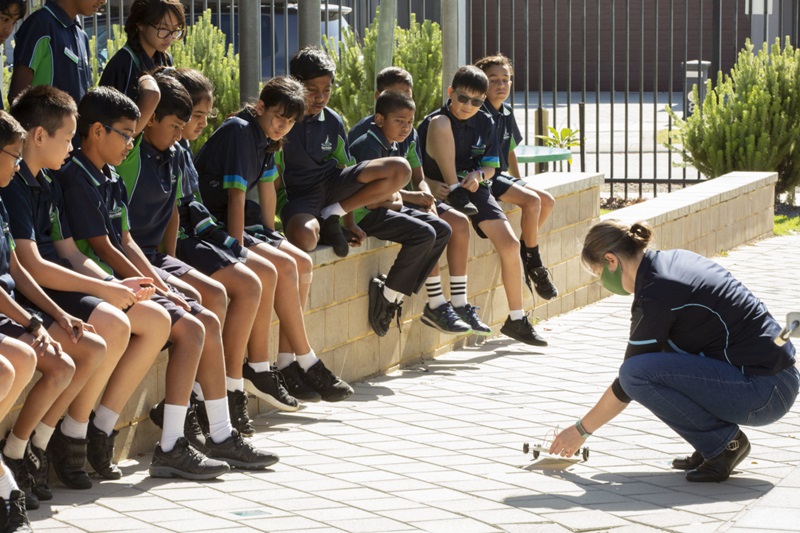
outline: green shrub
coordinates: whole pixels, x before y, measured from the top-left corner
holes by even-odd
[[[351,28],[343,28],[342,37],[338,43],[324,37],[325,47],[337,65],[336,86],[328,105],[341,114],[348,129],[354,125],[362,118],[374,112],[374,71],[378,24],[377,15],[359,42]],[[428,114],[441,106],[442,97],[441,74],[442,69],[441,32],[439,25],[428,20],[420,25],[412,13],[410,29],[396,28],[394,34],[393,64],[407,70],[413,77],[417,124]]]
[[[779,177],[776,193],[792,189],[800,183],[800,51],[792,47],[787,37],[783,50],[778,39],[769,50],[766,43],[757,54],[753,54],[753,46],[748,40],[729,76],[720,73],[715,88],[708,81],[706,96],[700,109],[684,121],[668,108],[668,112],[676,123],[667,146],[683,153],[684,166],[693,166],[711,179],[732,171],[778,171]],[[699,101],[698,89],[694,87],[692,94],[695,102]]]

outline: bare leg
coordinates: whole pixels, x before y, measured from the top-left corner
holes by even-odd
[[[248,256],[246,265],[257,277],[261,285],[261,296],[247,342],[247,357],[250,362],[268,362],[269,339],[270,329],[273,317],[273,311],[278,274],[274,266],[266,259],[251,251]],[[236,369],[228,368],[228,372],[231,377],[241,377],[242,365],[240,364]]]
[[[316,217],[310,214],[300,213],[291,218],[288,222],[285,228],[285,233],[289,241],[298,248],[304,251],[310,251],[315,249],[319,241],[320,225]]]
[[[205,341],[202,346],[202,350],[196,370],[197,381],[201,384],[205,400],[214,400],[226,397],[225,362],[223,355],[221,328],[217,317],[206,309],[193,318],[201,324],[205,337]],[[188,392],[184,403],[176,405],[187,405],[189,398]],[[193,379],[189,384],[189,390],[191,390]],[[173,403],[168,399],[166,403]],[[195,372],[190,375],[195,377]],[[241,364],[238,371],[241,372]]]
[[[388,157],[370,161],[358,176],[358,181],[366,185],[358,191],[340,203],[344,211],[351,212],[358,208],[384,200],[407,184],[411,176],[411,169],[406,159],[395,157]]]
[[[534,191],[525,187],[512,186],[499,199],[520,207],[522,212],[521,219],[521,223],[522,237],[527,247],[534,247],[538,245],[538,230],[542,204],[540,196]]]
[[[16,339],[5,337],[0,343],[0,350],[3,369],[2,393],[0,403],[0,419],[7,415],[20,395],[32,378],[36,368],[36,354],[31,347]],[[9,375],[11,379],[6,379]]]
[[[494,245],[500,257],[502,279],[510,310],[523,310],[522,281],[522,267],[519,252],[520,244],[507,220],[488,220],[480,223],[480,228]]]
[[[452,209],[448,209],[440,217],[451,226],[452,232],[450,240],[447,247],[447,255],[449,272],[451,276],[466,276],[469,250],[470,229],[470,223],[467,216]]]

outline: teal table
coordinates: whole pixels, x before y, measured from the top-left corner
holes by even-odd
[[[521,145],[513,149],[519,163],[547,163],[559,161],[566,161],[572,158],[573,155],[570,149],[541,146]]]

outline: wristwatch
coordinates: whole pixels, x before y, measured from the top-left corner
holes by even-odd
[[[581,419],[580,421],[579,419],[575,424],[575,426],[582,438],[586,438],[592,435],[593,434],[589,432],[583,427]]]
[[[31,313],[31,318],[29,324],[25,327],[25,331],[33,335],[43,323],[41,317],[35,313]]]

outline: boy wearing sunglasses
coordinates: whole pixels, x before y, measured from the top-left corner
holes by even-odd
[[[547,346],[547,341],[537,334],[523,310],[522,269],[519,252],[520,243],[502,210],[490,192],[489,181],[499,167],[499,149],[493,119],[481,110],[488,88],[488,78],[482,70],[470,65],[458,69],[448,90],[449,99],[443,107],[427,116],[418,128],[423,155],[423,167],[426,179],[445,183],[450,190],[445,200],[453,207],[469,215],[476,232],[493,243],[500,257],[503,283],[510,310],[509,316],[500,332],[528,345]],[[478,318],[475,306],[456,308],[456,313],[471,326]],[[437,185],[432,190],[441,190]]]

